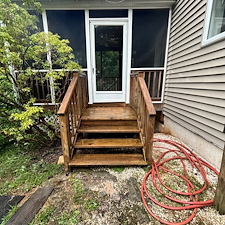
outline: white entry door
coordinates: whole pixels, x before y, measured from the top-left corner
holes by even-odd
[[[93,99],[93,103],[114,102],[125,102],[126,88],[127,61],[127,22],[115,21],[91,21],[90,24],[91,50],[92,81]]]

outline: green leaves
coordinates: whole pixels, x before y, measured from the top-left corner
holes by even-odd
[[[42,108],[32,105],[35,101],[32,96],[33,92],[31,83],[41,86],[47,84],[57,90],[61,80],[65,75],[66,71],[80,70],[82,68],[75,62],[75,58],[72,52],[72,48],[68,46],[69,41],[61,39],[57,34],[37,32],[37,19],[35,15],[30,15],[26,9],[8,0],[0,0],[0,6],[1,10],[0,17],[0,103],[0,122],[1,134],[17,141],[37,141],[49,144],[49,140],[53,140],[57,135],[52,125],[45,120],[45,113]],[[24,0],[24,7],[35,9],[40,12],[41,8],[40,3],[33,0]],[[49,84],[49,79],[54,82]],[[49,97],[49,92],[45,97]],[[40,71],[45,70],[46,72]]]

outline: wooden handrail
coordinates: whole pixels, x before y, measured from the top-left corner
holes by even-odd
[[[88,102],[87,97],[87,78],[83,75],[79,76],[79,74],[75,73],[71,81],[67,91],[62,102],[57,114],[59,115],[60,124],[61,138],[62,147],[64,159],[64,163],[65,169],[68,173],[69,163],[73,154],[73,145],[75,144],[77,137],[77,131],[80,125],[82,110],[86,107]]]
[[[143,146],[143,152],[145,159],[149,165],[152,163],[152,148],[154,131],[155,117],[156,113],[154,107],[152,103],[151,98],[144,79],[143,74],[144,73],[140,73],[136,76],[131,76],[130,98],[130,103],[132,107],[136,110],[138,126],[140,131],[140,136]]]
[[[155,115],[156,113],[155,109],[153,104],[148,90],[144,79],[143,77],[138,77],[138,79],[141,91],[142,91],[143,99],[144,97],[145,102],[148,112],[149,115]]]
[[[66,112],[68,108],[70,100],[71,100],[72,96],[77,84],[78,78],[78,76],[74,76],[71,81],[67,91],[64,97],[60,107],[57,113],[59,115],[64,115]]]

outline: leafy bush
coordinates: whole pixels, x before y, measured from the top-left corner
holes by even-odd
[[[61,40],[59,36],[51,33],[37,32],[37,16],[29,14],[27,10],[13,3],[9,0],[0,0],[0,6],[1,10],[0,17],[1,24],[0,25],[0,125],[1,135],[13,140],[22,142],[31,141],[40,142],[44,144],[49,144],[54,138],[58,137],[54,127],[46,121],[43,108],[32,105],[35,101],[31,93],[31,89],[29,85],[29,81],[35,78],[38,72],[43,69],[48,71],[42,75],[42,79],[46,80],[50,78],[53,80],[53,87],[57,88],[58,82],[54,82],[55,81],[63,78],[66,70],[73,71],[81,68],[74,60],[74,56],[72,53],[72,48],[68,46],[69,40]],[[25,3],[40,9],[40,4],[36,3],[31,0],[26,0]],[[56,71],[55,68],[62,68],[62,71]]]

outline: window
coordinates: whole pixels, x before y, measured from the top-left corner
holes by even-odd
[[[166,44],[167,38],[167,31],[168,23],[169,9],[149,9],[147,10],[133,10],[133,24],[132,47],[132,68],[157,67],[163,67],[164,65]]]
[[[220,40],[220,39],[225,37],[225,0],[209,0],[208,2],[206,14],[205,23],[205,27],[203,37],[203,45],[206,44],[207,44]]]
[[[70,43],[69,45],[73,48],[76,61],[84,68],[88,67],[87,66],[86,59],[86,48],[85,27],[85,18],[84,11],[82,10],[47,10],[47,14],[48,26],[50,32],[59,34],[62,38],[67,39],[71,42]]]

